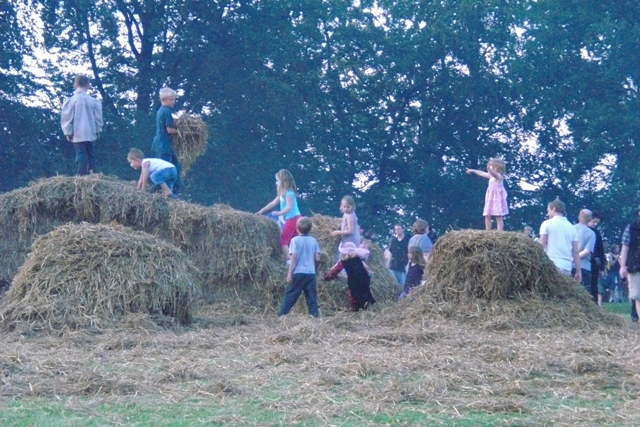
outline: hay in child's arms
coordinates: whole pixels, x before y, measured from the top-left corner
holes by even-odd
[[[173,138],[173,143],[174,149],[182,167],[181,175],[184,177],[197,158],[206,151],[208,134],[208,127],[201,117],[185,113],[175,120],[175,125],[178,132]]]

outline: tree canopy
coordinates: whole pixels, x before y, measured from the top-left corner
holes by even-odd
[[[72,90],[73,73],[81,70],[91,75],[94,91],[102,100],[106,126],[99,144],[99,170],[128,179],[136,177],[125,161],[130,146],[149,150],[154,131],[153,118],[159,103],[157,92],[165,84],[179,91],[176,111],[200,114],[210,126],[209,147],[186,178],[186,198],[201,203],[223,203],[252,212],[273,198],[273,176],[280,168],[290,169],[298,184],[304,213],[338,214],[339,199],[346,194],[354,194],[362,227],[385,237],[393,222],[410,225],[416,217],[426,219],[439,229],[481,227],[486,180],[464,174],[466,167],[482,169],[491,157],[505,158],[511,214],[505,220],[506,229],[519,230],[527,223],[536,229],[544,219],[547,203],[559,196],[567,204],[570,218],[586,207],[603,213],[605,236],[614,241],[640,201],[636,110],[639,75],[640,5],[636,2],[499,0],[379,1],[297,0],[217,1],[191,0],[0,0],[0,122],[3,128],[1,166],[12,173],[1,183],[3,192],[22,185],[29,179],[71,172],[72,153],[59,132],[58,108]],[[44,70],[47,79],[33,79],[33,68]],[[42,106],[24,102],[39,92]]]

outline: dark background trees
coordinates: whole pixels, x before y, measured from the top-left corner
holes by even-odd
[[[201,114],[211,127],[209,147],[187,177],[186,198],[202,204],[227,203],[238,209],[254,211],[274,196],[273,174],[282,167],[291,170],[298,183],[304,211],[338,215],[339,199],[345,194],[355,194],[361,226],[384,236],[394,221],[410,225],[417,216],[429,220],[441,231],[449,227],[483,227],[481,213],[486,181],[464,174],[465,167],[482,168],[491,156],[507,160],[509,200],[512,212],[506,221],[506,229],[519,230],[525,223],[537,227],[544,218],[546,202],[559,197],[567,203],[571,218],[584,206],[605,213],[605,236],[616,240],[638,201],[637,87],[639,66],[636,53],[640,38],[639,6],[633,1],[606,3],[580,0],[565,2],[447,0],[438,2],[305,0],[219,1],[190,0],[33,0],[27,4],[13,0],[0,0],[0,103],[2,132],[0,165],[6,172],[1,191],[23,186],[29,179],[71,172],[72,154],[58,130],[58,107],[71,92],[72,75],[80,69],[91,74],[94,90],[102,99],[107,125],[99,144],[100,171],[127,179],[136,178],[123,159],[131,146],[149,150],[159,87],[167,84],[180,92],[176,110]],[[48,78],[36,79],[24,62],[33,57]],[[35,15],[42,21],[43,31],[34,31],[26,17]],[[25,102],[38,92],[40,101]]]

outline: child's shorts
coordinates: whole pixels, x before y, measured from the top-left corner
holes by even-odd
[[[284,225],[281,230],[280,243],[281,246],[289,245],[291,239],[297,235],[296,222],[302,215],[298,215],[285,221]]]
[[[166,168],[158,170],[152,173],[149,178],[156,185],[166,184],[171,190],[177,178],[177,170],[174,166],[169,168]]]

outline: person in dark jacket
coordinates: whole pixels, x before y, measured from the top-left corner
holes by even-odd
[[[591,256],[591,293],[594,301],[600,306],[602,305],[604,290],[604,286],[599,286],[601,273],[605,271],[606,261],[606,256],[603,239],[601,234],[597,228],[602,220],[602,218],[600,214],[594,211],[592,214],[592,218],[588,225],[591,230],[595,233],[596,238],[594,250]]]

